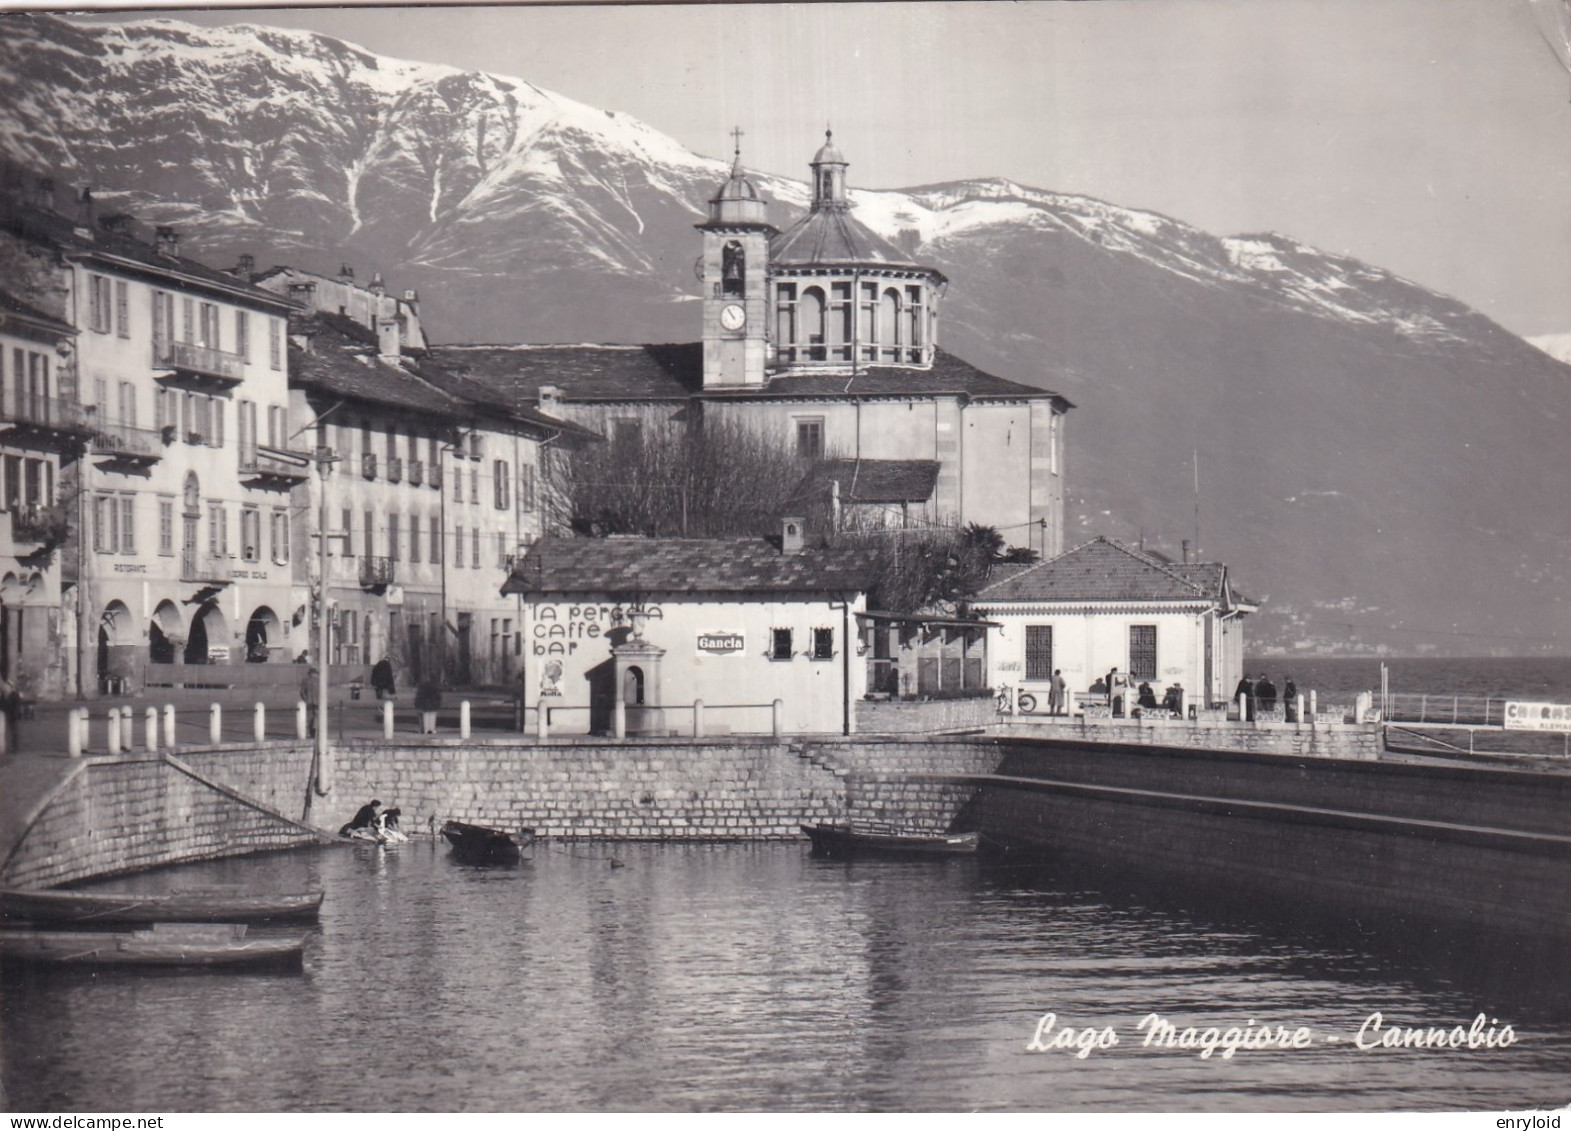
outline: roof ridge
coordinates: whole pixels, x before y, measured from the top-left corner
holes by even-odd
[[[1172,578],[1194,590],[1198,594],[1204,596],[1206,591],[1197,584],[1170,569],[1158,560],[1115,539],[1100,535],[1097,540],[1102,540],[1140,562]]]

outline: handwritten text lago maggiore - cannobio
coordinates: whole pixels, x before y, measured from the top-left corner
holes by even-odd
[[[1512,1027],[1480,1012],[1468,1026],[1401,1026],[1388,1023],[1382,1012],[1369,1014],[1351,1037],[1330,1033],[1318,1034],[1309,1027],[1256,1022],[1252,1017],[1243,1026],[1188,1026],[1177,1024],[1157,1013],[1149,1013],[1134,1027],[1139,1048],[1195,1052],[1201,1059],[1231,1059],[1237,1052],[1260,1050],[1297,1050],[1322,1045],[1346,1044],[1359,1051],[1464,1049],[1491,1050],[1508,1048],[1518,1040]],[[1043,1013],[1026,1048],[1030,1052],[1063,1052],[1084,1060],[1094,1052],[1116,1048],[1123,1042],[1113,1025],[1061,1025],[1056,1012]]]

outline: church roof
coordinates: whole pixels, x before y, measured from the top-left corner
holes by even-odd
[[[817,462],[803,481],[798,493],[802,497],[821,499],[828,496],[830,482],[839,482],[841,503],[849,505],[858,504],[924,502],[933,497],[940,466],[939,461],[919,460],[827,459]]]
[[[806,548],[791,554],[783,554],[775,541],[762,538],[698,539],[615,537],[607,538],[543,538],[532,545],[502,589],[504,594],[611,594],[640,595],[667,593],[706,594],[846,593],[864,591],[874,580],[873,552],[862,547]]]
[[[929,271],[942,277],[938,271],[914,263],[911,256],[858,221],[846,210],[839,208],[824,208],[811,211],[771,241],[770,260],[772,265],[789,267],[797,266],[872,263]]]
[[[541,386],[556,385],[570,401],[676,401],[698,396],[732,399],[772,397],[826,399],[845,397],[958,395],[974,398],[1053,398],[1066,408],[1073,406],[1059,394],[990,374],[938,348],[930,368],[874,365],[849,373],[787,373],[775,376],[762,386],[704,389],[702,343],[639,345],[435,346],[428,355],[439,366],[513,396],[515,403],[534,402]]]
[[[977,596],[978,604],[999,601],[1174,601],[1206,604],[1225,601],[1225,566],[1213,563],[1177,567],[1105,537],[1099,537],[1047,561],[1004,573],[982,587]]]

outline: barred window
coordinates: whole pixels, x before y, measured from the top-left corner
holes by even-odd
[[[1153,625],[1131,625],[1129,631],[1129,672],[1132,680],[1151,680],[1157,677],[1157,627]]]
[[[792,630],[787,628],[774,628],[771,634],[771,647],[769,659],[789,661],[793,654]]]
[[[1026,664],[1025,679],[1032,681],[1045,681],[1051,678],[1053,670],[1053,640],[1052,627],[1048,625],[1027,625],[1026,630]]]
[[[816,660],[829,660],[834,658],[834,632],[832,628],[814,628],[813,633],[813,648],[812,657]]]

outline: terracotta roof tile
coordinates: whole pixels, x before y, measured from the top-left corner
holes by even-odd
[[[978,592],[977,602],[1008,601],[1179,601],[1206,603],[1222,599],[1218,587],[1206,584],[1214,574],[1205,574],[1205,570],[1222,571],[1222,566],[1174,567],[1103,536],[1050,559],[994,578]]]
[[[774,542],[762,538],[702,539],[548,538],[536,542],[503,588],[505,594],[649,594],[658,593],[740,595],[777,593],[812,594],[842,594],[866,590],[873,578],[872,551],[860,548],[806,548],[795,554],[782,554]]]
[[[939,461],[915,460],[828,459],[819,461],[804,479],[798,495],[817,499],[827,497],[831,480],[840,483],[840,499],[844,504],[925,502],[932,498],[940,467]]]

